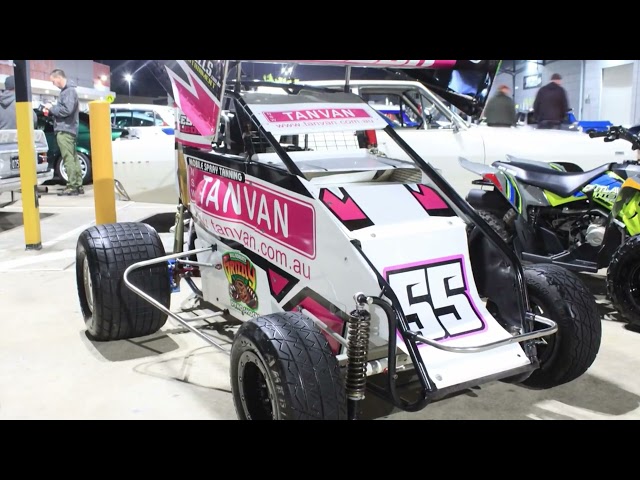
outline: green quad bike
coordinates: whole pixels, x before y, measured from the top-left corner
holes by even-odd
[[[634,325],[640,325],[640,169],[638,159],[606,164],[588,171],[576,171],[575,164],[547,163],[508,157],[506,161],[498,161],[489,166],[460,159],[461,166],[483,177],[472,183],[489,189],[472,189],[467,196],[467,200],[501,237],[511,245],[524,262],[556,264],[574,271],[595,273],[600,269],[607,268],[607,294],[614,307],[625,320]],[[634,150],[640,149],[640,126],[628,129],[621,126],[613,126],[604,131],[589,133],[590,137],[603,137],[606,142],[622,139],[631,142]]]

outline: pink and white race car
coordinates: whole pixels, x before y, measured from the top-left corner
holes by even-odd
[[[540,389],[551,388],[576,379],[588,370],[600,349],[601,325],[593,296],[575,274],[555,265],[522,266],[515,254],[439,173],[414,151],[376,110],[355,94],[297,84],[267,84],[230,76],[230,61],[185,60],[168,63],[167,70],[179,108],[189,119],[189,141],[177,144],[181,188],[174,252],[166,252],[155,229],[144,223],[117,223],[92,226],[78,236],[76,265],[79,298],[89,335],[100,342],[151,335],[161,329],[169,317],[230,355],[230,378],[235,406],[239,419],[358,419],[365,395],[373,391],[401,410],[416,411],[449,394],[490,381],[501,380]],[[181,280],[213,308],[206,322],[230,316],[241,322],[228,351],[204,330],[171,308],[171,294]],[[359,149],[310,150],[307,137],[344,133],[355,135]],[[383,131],[406,154],[403,160],[384,155],[376,147],[376,139]],[[415,397],[409,401],[399,394],[397,381],[400,371],[417,387]],[[197,143],[198,135],[214,139]],[[438,66],[425,61],[418,68]]]

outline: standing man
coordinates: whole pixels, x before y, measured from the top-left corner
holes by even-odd
[[[499,86],[498,91],[487,103],[485,110],[485,117],[488,126],[503,127],[510,127],[516,125],[516,113],[514,100],[509,96],[510,92],[510,88],[505,84]]]
[[[542,129],[559,129],[569,109],[568,98],[565,90],[561,85],[562,78],[559,74],[555,73],[551,77],[551,81],[546,85],[539,89],[535,99],[533,107],[534,115],[537,121],[537,128]]]
[[[56,106],[50,103],[44,104],[45,108],[54,119],[54,130],[68,179],[67,186],[62,191],[58,192],[58,196],[76,196],[84,193],[82,185],[82,174],[81,167],[76,154],[76,142],[79,120],[79,101],[75,86],[67,80],[64,70],[56,69],[50,73],[50,79],[53,84],[60,89],[60,95]]]

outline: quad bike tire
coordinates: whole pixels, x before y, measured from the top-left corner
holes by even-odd
[[[82,311],[89,336],[96,341],[109,341],[147,336],[157,332],[166,323],[167,315],[130,290],[125,284],[123,278],[124,271],[134,263],[153,259],[165,255],[165,250],[157,231],[146,223],[123,222],[92,226],[83,231],[79,237],[76,250],[76,275],[78,294]],[[133,271],[129,277],[132,283],[164,306],[169,308],[171,292],[167,262]]]
[[[564,268],[549,264],[524,266],[524,275],[531,308],[541,315],[558,323],[558,331],[553,335],[544,337],[546,344],[537,344],[537,355],[541,366],[531,374],[522,384],[533,389],[548,389],[567,383],[579,377],[586,372],[595,360],[601,344],[602,326],[594,296],[579,277]],[[537,328],[544,326],[538,323]]]
[[[234,404],[238,418],[244,420],[347,420],[347,407],[344,383],[338,362],[332,352],[325,336],[312,320],[298,312],[281,312],[255,318],[242,324],[235,335],[231,350],[230,377]]]
[[[85,185],[92,183],[92,177],[93,173],[91,160],[88,155],[81,152],[76,152],[77,158],[80,163],[83,176],[82,180],[82,184]],[[66,185],[68,181],[68,176],[64,167],[64,162],[62,157],[59,157],[56,163],[55,168],[55,176],[62,181],[62,183]]]
[[[485,221],[500,237],[504,241],[509,244],[512,238],[511,234],[508,232],[507,227],[505,222],[495,214],[491,212],[483,210],[478,210],[477,212]]]
[[[623,319],[635,326],[640,326],[640,294],[635,292],[640,292],[640,236],[637,235],[629,238],[624,244],[622,244],[614,254],[609,265],[607,273],[607,291],[613,305]]]

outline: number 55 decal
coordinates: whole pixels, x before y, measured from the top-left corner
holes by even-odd
[[[487,325],[475,305],[469,292],[463,256],[453,256],[430,261],[385,268],[384,274],[400,303],[411,330],[427,338],[438,340],[457,337],[484,330]]]

